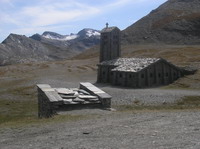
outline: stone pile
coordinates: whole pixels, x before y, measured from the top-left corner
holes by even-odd
[[[60,110],[63,109],[67,109],[71,106],[73,105],[82,106],[84,105],[91,106],[97,105],[105,109],[107,109],[111,108],[111,96],[103,91],[92,84],[88,82],[83,82],[85,83],[80,83],[80,88],[53,88],[49,85],[47,84],[39,84],[37,85],[38,91],[38,117],[41,118],[45,117],[46,118],[50,117],[55,114]]]
[[[83,89],[73,88],[67,89],[69,88],[55,88],[55,90],[63,99],[64,104],[83,104],[96,103],[100,103],[100,101],[97,96],[92,96],[91,94],[84,90]]]

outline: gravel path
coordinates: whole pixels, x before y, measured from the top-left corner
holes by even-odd
[[[133,104],[135,100],[140,102],[140,104],[149,105],[159,105],[165,103],[173,103],[185,96],[200,96],[200,91],[198,90],[186,90],[166,89],[168,90],[155,88],[151,89],[127,89],[108,87],[102,87],[100,88],[110,94],[113,98],[112,99],[112,104],[114,105],[118,105]]]
[[[142,149],[159,149],[178,148],[185,149],[192,148],[196,149],[200,148],[200,143],[199,139],[200,135],[200,111],[170,112],[149,112],[135,114],[131,113],[122,113],[116,112],[104,115],[100,115],[94,119],[82,120],[78,122],[71,122],[56,124],[47,125],[38,127],[35,126],[18,129],[13,129],[1,131],[0,140],[0,147],[3,149],[34,149],[38,148],[49,149],[92,149],[96,148],[103,149],[129,149],[133,148]]]

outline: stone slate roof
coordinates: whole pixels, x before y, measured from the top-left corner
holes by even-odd
[[[116,27],[107,27],[109,28],[105,28],[100,32],[110,32],[114,30],[115,29],[119,29]]]
[[[160,58],[119,58],[117,59],[106,61],[101,62],[99,65],[116,66],[112,71],[116,71],[131,72],[138,72],[152,64],[162,59]]]

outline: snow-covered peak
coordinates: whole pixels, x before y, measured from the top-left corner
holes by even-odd
[[[42,35],[42,37],[49,39],[55,40],[59,40],[64,41],[72,40],[78,37],[78,35],[74,34],[66,35],[62,35],[52,32],[44,32]]]
[[[57,40],[65,41],[72,40],[78,37],[78,35],[68,35],[60,37],[50,36],[52,35],[48,34],[46,35],[42,35],[43,37],[48,39]]]
[[[86,34],[88,37],[95,36],[100,36],[100,32],[99,32],[95,30],[88,30]]]
[[[51,34],[45,34],[47,35],[42,35],[44,38],[56,40],[60,40],[61,38],[53,36],[49,35]]]
[[[96,30],[90,29],[85,29],[81,30],[79,33],[78,31],[78,35],[80,35],[82,37],[89,37],[96,36],[100,36],[100,32]]]
[[[58,33],[47,31],[46,31],[41,35],[45,38],[58,40],[63,38],[63,35],[58,34]]]

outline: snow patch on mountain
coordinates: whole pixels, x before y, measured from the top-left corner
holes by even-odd
[[[75,35],[70,35],[65,37],[63,40],[72,40],[78,38],[80,36],[73,34]]]
[[[78,35],[68,35],[60,37],[56,37],[51,35],[52,34],[48,34],[46,35],[41,35],[45,38],[55,40],[67,41],[75,39],[79,37]]]
[[[96,31],[92,30],[88,30],[86,34],[88,37],[95,36],[100,36],[100,33]]]

